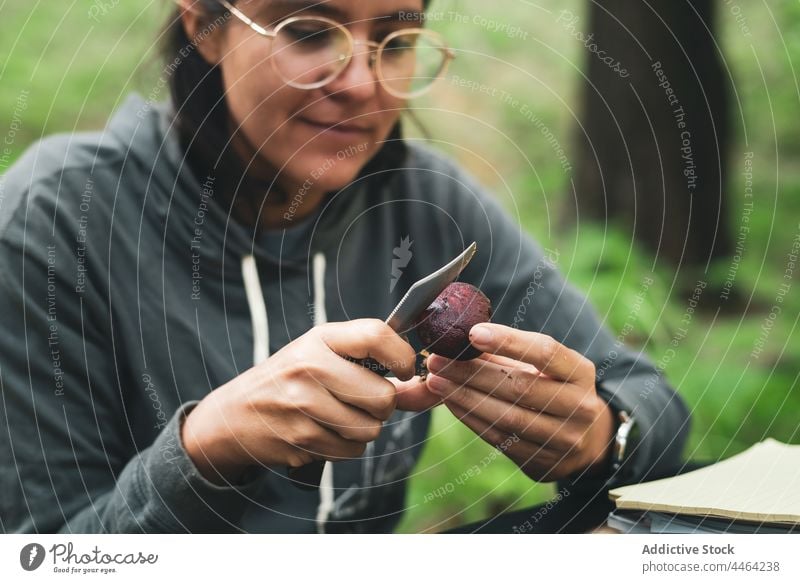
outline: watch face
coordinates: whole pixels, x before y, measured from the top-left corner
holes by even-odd
[[[639,428],[635,418],[629,416],[627,438],[629,448],[631,443],[637,436],[638,438]]]
[[[620,411],[618,415],[619,424],[615,438],[613,453],[613,466],[616,471],[619,468],[624,460],[628,451],[629,451],[632,432],[636,425],[635,420],[624,411]]]

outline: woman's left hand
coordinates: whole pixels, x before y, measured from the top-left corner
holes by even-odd
[[[453,414],[488,443],[499,448],[534,480],[548,482],[583,472],[594,475],[608,464],[615,428],[613,416],[607,404],[595,391],[595,365],[582,355],[545,335],[496,324],[477,324],[470,332],[470,342],[485,354],[471,361],[458,361],[432,354],[427,361],[429,373],[426,382],[428,389],[440,397]]]

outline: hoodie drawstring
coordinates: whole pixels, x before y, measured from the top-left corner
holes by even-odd
[[[324,465],[319,491],[320,499],[316,517],[317,532],[325,535],[325,526],[334,505],[334,491],[333,464],[327,461]],[[327,315],[325,305],[325,284],[326,258],[323,252],[318,252],[314,255],[313,262],[314,312],[314,325],[318,326],[327,323]]]
[[[269,358],[269,333],[267,309],[258,273],[255,259],[253,255],[247,255],[242,258],[242,272],[247,300],[251,316],[253,339],[253,366]]]
[[[269,333],[267,308],[260,281],[256,261],[253,255],[247,255],[242,258],[242,272],[245,290],[251,317],[253,336],[253,364],[255,365],[269,358]],[[324,253],[318,252],[314,255],[313,263],[314,327],[328,322],[325,304],[325,283],[326,259]],[[325,462],[319,490],[320,500],[316,517],[317,532],[321,534],[325,534],[325,525],[334,506],[334,486],[333,465],[329,462]]]

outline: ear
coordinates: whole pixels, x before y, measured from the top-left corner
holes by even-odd
[[[221,44],[224,38],[220,29],[226,23],[222,20],[210,20],[203,7],[203,3],[199,0],[175,0],[181,12],[180,17],[187,36],[204,60],[211,65],[217,65],[221,59],[222,51]]]

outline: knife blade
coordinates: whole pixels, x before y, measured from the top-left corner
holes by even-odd
[[[413,328],[417,318],[436,298],[446,287],[455,281],[477,252],[477,245],[474,241],[464,251],[451,261],[436,271],[414,283],[385,320],[386,324],[402,336]],[[302,489],[317,489],[320,484],[325,462],[321,460],[300,467],[288,469],[288,476],[295,486]],[[347,358],[384,377],[390,371],[371,358],[360,360]]]
[[[454,282],[476,253],[477,246],[474,241],[468,248],[442,268],[413,284],[388,317],[386,323],[399,334],[403,334],[409,331],[415,323],[416,319],[438,296],[448,285]]]

